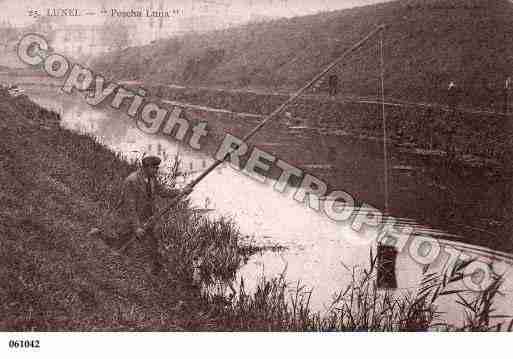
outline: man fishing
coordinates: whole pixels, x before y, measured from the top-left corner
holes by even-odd
[[[184,197],[192,192],[192,187],[185,187],[183,191],[177,190],[164,189],[157,179],[157,174],[161,161],[159,157],[153,156],[148,156],[142,159],[142,167],[138,170],[130,174],[124,181],[123,185],[121,202],[119,206],[120,214],[124,220],[123,227],[120,234],[120,239],[122,243],[130,241],[134,236],[141,241],[149,254],[152,267],[151,273],[155,275],[160,273],[163,266],[163,262],[158,249],[159,245],[158,237],[154,234],[154,220],[147,224],[145,223],[156,214],[156,195],[167,198],[172,198],[177,196],[181,193]]]
[[[153,220],[146,224],[148,219],[152,218],[155,207],[154,202],[154,193],[163,194],[155,179],[160,161],[158,157],[151,156],[143,159],[142,164],[142,169],[129,175],[124,183],[122,208],[127,222],[128,244],[134,235],[138,238],[145,240],[153,256],[153,273],[158,272],[163,268],[158,251],[158,242],[153,233]],[[275,119],[292,103],[324,76],[348,55],[358,49],[368,40],[385,29],[385,25],[380,25],[361,40],[345,51],[325,68],[279,106],[254,128],[241,139],[244,144],[269,122]],[[176,199],[172,200],[170,204],[158,214],[164,214],[173,208],[176,202],[181,198],[191,193],[194,187],[227,159],[237,149],[233,148],[223,159],[219,159],[212,164],[189,184],[183,191],[176,195]],[[100,230],[94,229],[90,231],[91,236]]]

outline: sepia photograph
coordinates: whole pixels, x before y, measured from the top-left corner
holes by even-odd
[[[224,332],[231,341],[248,332],[510,332],[513,325],[513,0],[2,0],[0,4],[0,322],[6,352],[33,351],[44,346],[43,332],[102,332],[127,333]],[[196,333],[195,346],[204,343]]]

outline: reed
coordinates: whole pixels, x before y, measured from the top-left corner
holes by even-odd
[[[494,299],[499,293],[503,278],[499,276],[493,278],[491,285],[479,294],[462,288],[463,270],[473,261],[462,261],[450,268],[438,273],[425,272],[417,291],[400,293],[396,291],[379,289],[377,285],[377,262],[371,251],[368,268],[362,269],[353,268],[350,284],[335,294],[325,313],[311,311],[310,304],[312,291],[298,283],[292,285],[285,280],[285,272],[273,279],[261,279],[254,292],[248,293],[242,280],[236,295],[228,296],[224,302],[206,294],[205,299],[214,307],[212,311],[221,322],[222,327],[230,330],[285,331],[474,331],[511,330],[513,326],[510,316],[495,314]],[[443,320],[437,304],[440,298],[448,296],[453,298],[455,303],[459,304],[465,313],[465,320],[459,324],[449,323]]]

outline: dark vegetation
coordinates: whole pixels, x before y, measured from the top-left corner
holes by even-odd
[[[502,109],[502,91],[506,77],[511,75],[513,43],[513,5],[508,0],[401,0],[393,2],[288,19],[282,19],[198,35],[192,35],[164,40],[142,47],[130,48],[104,56],[94,64],[99,71],[116,79],[139,79],[152,84],[170,84],[211,86],[233,88],[258,88],[268,90],[297,89],[328,63],[379,24],[388,24],[384,37],[385,43],[386,84],[388,97],[427,103],[447,103],[445,91],[449,82],[453,81],[460,87],[460,103],[480,108]],[[337,70],[340,80],[341,94],[355,96],[375,96],[377,91],[378,59],[377,45],[374,41],[349,58]]]

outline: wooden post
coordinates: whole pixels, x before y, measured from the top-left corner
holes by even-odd
[[[397,281],[395,272],[396,264],[396,260],[398,252],[394,246],[387,245],[378,243],[377,252],[377,287],[381,289],[397,289]]]

